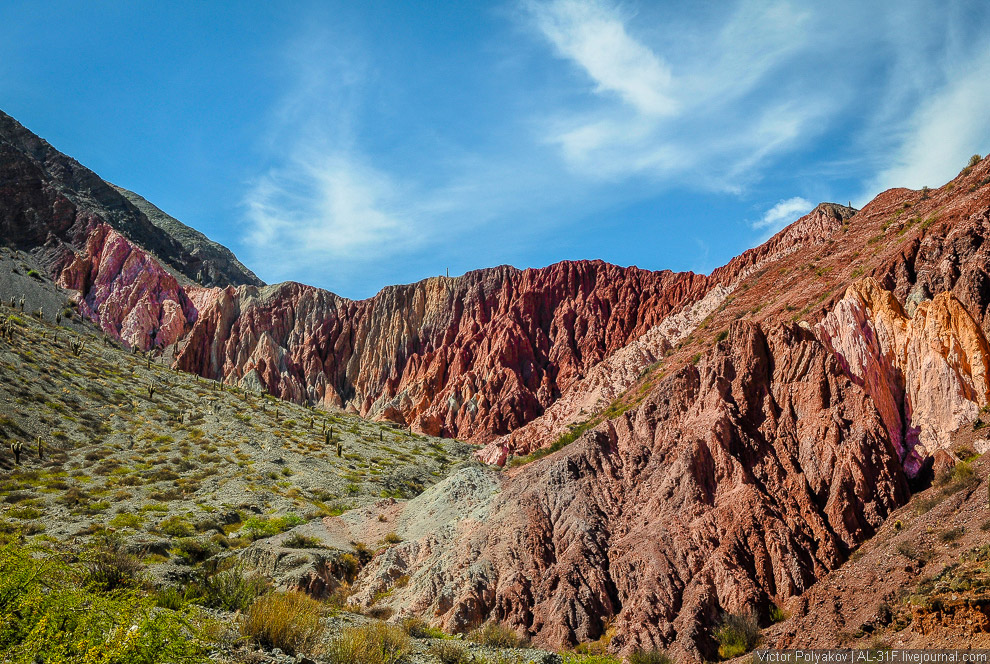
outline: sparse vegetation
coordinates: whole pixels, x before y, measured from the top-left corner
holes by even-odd
[[[731,613],[724,615],[720,624],[713,634],[719,645],[719,656],[726,660],[742,655],[751,650],[756,646],[759,639],[759,624],[754,613],[750,611],[746,611],[738,613]]]
[[[283,543],[284,547],[301,549],[318,548],[322,547],[322,543],[318,538],[297,533],[295,533],[284,541]]]
[[[673,659],[665,652],[657,650],[639,650],[630,654],[628,660],[629,664],[675,664]]]
[[[525,639],[519,635],[516,631],[498,622],[490,621],[469,633],[468,638],[484,646],[502,648],[518,648],[525,644]]]
[[[242,624],[242,633],[261,645],[272,648],[278,648],[291,655],[301,652],[309,652],[317,644],[322,631],[320,620],[323,613],[323,607],[319,602],[300,592],[285,592],[279,591],[270,593],[259,598],[249,608]],[[361,662],[355,658],[354,662]]]
[[[442,664],[474,664],[474,659],[468,649],[464,644],[453,641],[444,641],[431,645],[428,652],[438,660]]]
[[[330,664],[397,664],[405,659],[410,651],[409,637],[401,628],[383,623],[374,623],[360,627],[347,628],[331,640],[324,656]]]

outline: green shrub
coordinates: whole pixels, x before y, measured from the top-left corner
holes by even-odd
[[[728,337],[728,333],[729,334],[727,330],[722,330],[717,334],[715,338],[715,342],[718,343],[724,340]]]
[[[401,624],[402,629],[411,637],[419,639],[429,638],[436,639],[441,639],[446,636],[442,630],[432,627],[424,620],[417,616],[410,616],[403,620]]]
[[[310,548],[320,548],[324,545],[318,538],[295,533],[282,543],[284,547],[291,548],[305,549]]]
[[[775,624],[784,621],[789,617],[787,613],[782,609],[776,605],[772,605],[769,614],[770,621]]]
[[[140,596],[132,591],[108,593],[80,585],[87,575],[85,569],[70,565],[51,555],[36,558],[24,549],[8,547],[0,550],[0,660],[25,664],[38,661],[113,664],[182,662],[186,664],[207,664],[209,660],[193,626],[190,613],[156,610],[154,598]]]
[[[674,664],[674,660],[665,652],[656,650],[650,650],[648,651],[636,651],[631,654],[628,659],[628,664]]]
[[[237,564],[225,569],[202,571],[200,578],[193,582],[186,591],[186,597],[197,604],[211,608],[229,611],[245,611],[253,604],[255,600],[269,590],[270,584],[266,578],[255,572],[248,573],[241,565]]]
[[[119,513],[113,517],[109,523],[110,526],[114,528],[124,528],[137,529],[141,527],[143,523],[143,519],[138,514],[130,513]]]
[[[719,643],[719,655],[724,659],[730,659],[741,655],[753,649],[757,643],[759,636],[759,625],[754,613],[750,611],[745,611],[740,613],[732,613],[724,615],[720,625],[714,633],[715,640]]]
[[[330,642],[324,655],[325,659],[331,664],[397,664],[405,659],[411,650],[409,638],[404,631],[395,626],[382,623],[373,623],[365,626],[344,629]]]
[[[276,517],[253,517],[249,518],[244,522],[243,529],[246,534],[252,539],[259,539],[272,536],[283,532],[305,522],[301,517],[291,514],[282,516]]]
[[[136,557],[121,550],[116,540],[104,539],[88,550],[84,552],[80,558],[85,573],[85,579],[91,586],[104,591],[112,591],[124,588],[136,587],[139,583],[142,565]]]
[[[428,651],[433,656],[442,664],[473,664],[473,659],[465,645],[455,641],[444,641],[431,645]]]
[[[527,642],[516,631],[506,626],[496,622],[490,621],[469,633],[468,638],[473,641],[488,647],[503,648],[517,648],[522,646]]]
[[[622,664],[619,658],[611,655],[601,654],[588,655],[575,653],[561,653],[563,664]]]
[[[164,534],[173,537],[188,537],[194,534],[195,530],[192,524],[187,520],[178,516],[170,516],[162,521],[158,526],[158,530]]]
[[[176,611],[180,610],[187,605],[187,601],[183,592],[174,586],[170,586],[158,591],[155,595],[155,602],[158,607]]]
[[[171,552],[178,556],[187,564],[195,564],[203,562],[217,553],[217,549],[212,543],[193,537],[184,537],[177,540]]]
[[[243,635],[251,638],[264,647],[281,649],[291,655],[301,652],[308,652],[318,643],[322,630],[320,621],[324,608],[319,602],[300,592],[284,592],[278,591],[260,597],[249,608],[241,629]]]

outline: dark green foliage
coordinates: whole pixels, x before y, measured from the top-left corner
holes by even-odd
[[[239,564],[230,567],[204,571],[199,579],[185,589],[185,599],[210,608],[231,611],[245,611],[259,597],[269,590],[270,584],[266,578],[255,572],[249,572]]]
[[[142,565],[135,556],[122,551],[117,541],[110,538],[103,538],[98,540],[97,544],[81,556],[82,566],[86,573],[85,580],[92,586],[99,590],[111,591],[139,586]]]

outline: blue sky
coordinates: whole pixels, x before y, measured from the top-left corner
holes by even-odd
[[[652,269],[710,271],[825,200],[862,204],[889,186],[938,186],[955,175],[972,153],[990,151],[990,2],[651,2],[591,0],[513,0],[491,3],[397,2],[5,2],[0,9],[0,108],[105,178],[141,194],[166,211],[229,247],[267,282],[294,279],[356,298],[370,296],[385,285],[505,263],[525,267],[587,257]]]

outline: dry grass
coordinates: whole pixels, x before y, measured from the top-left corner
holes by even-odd
[[[398,627],[382,623],[374,623],[364,626],[345,629],[328,645],[324,656],[330,664],[396,664],[404,660],[412,648],[408,635]]]
[[[242,624],[241,633],[268,647],[277,647],[290,654],[312,651],[318,642],[322,631],[320,621],[324,608],[319,602],[302,593],[296,592],[274,592],[261,597],[252,604]]]
[[[514,630],[504,625],[494,622],[489,622],[472,631],[468,636],[469,639],[482,645],[490,647],[501,648],[516,648],[524,646],[527,641]]]

